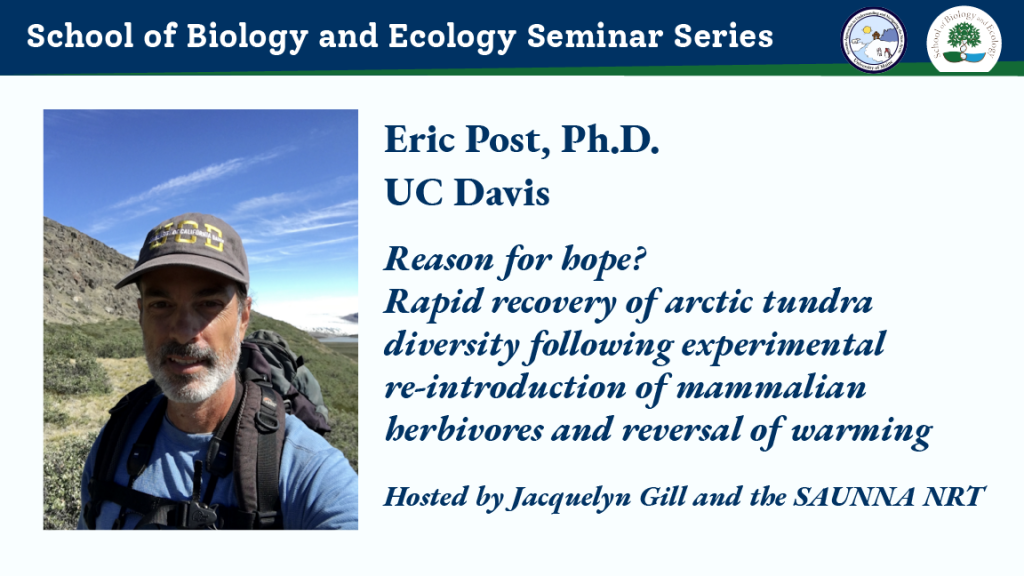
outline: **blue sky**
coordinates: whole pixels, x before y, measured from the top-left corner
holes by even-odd
[[[44,115],[44,216],[86,233],[135,259],[147,232],[163,220],[190,211],[214,214],[232,225],[241,235],[249,259],[252,293],[258,305],[357,296],[357,111],[333,110],[191,110],[169,111],[121,110],[47,110]]]

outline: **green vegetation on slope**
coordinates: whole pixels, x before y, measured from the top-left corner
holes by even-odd
[[[81,500],[80,496],[82,468],[97,434],[65,437],[47,445],[44,451],[44,529],[74,529],[77,524]]]
[[[144,356],[141,331],[137,322],[124,319],[120,319],[107,322],[71,325],[50,323],[44,323],[44,354],[76,354],[87,353],[95,357],[106,358],[130,358]]]
[[[43,385],[44,393],[62,395],[110,392],[106,373],[97,362],[95,354],[90,345],[89,339],[79,332],[48,329],[50,325],[44,325],[44,378]]]
[[[349,358],[358,364],[358,343],[354,342],[323,342],[324,345],[333,350]]]

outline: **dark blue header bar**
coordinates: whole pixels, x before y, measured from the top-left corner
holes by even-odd
[[[218,3],[109,3],[102,5],[65,1],[22,4],[8,10],[0,25],[0,74],[224,73],[531,68],[821,64],[846,63],[840,41],[847,18],[866,6],[851,2],[515,2],[498,8],[480,3],[328,3],[303,1],[283,3],[224,2]],[[896,1],[883,6],[898,16],[906,29],[906,50],[901,62],[927,62],[926,36],[935,17],[957,4],[948,2]],[[1004,40],[1000,61],[1024,61],[1020,38],[1024,2],[1001,2],[976,6],[996,19]]]

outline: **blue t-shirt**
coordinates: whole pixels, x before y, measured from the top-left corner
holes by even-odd
[[[358,501],[357,476],[343,454],[293,415],[286,418],[285,435],[280,467],[279,492],[284,529],[356,529],[358,522]],[[192,499],[194,467],[194,460],[204,460],[212,434],[188,434],[175,427],[165,416],[156,440],[149,464],[134,484],[133,488],[147,494],[179,501]],[[127,468],[128,452],[162,396],[158,395],[135,422],[118,465],[115,481],[126,487],[129,479]],[[212,503],[224,506],[237,507],[233,473],[217,481]],[[86,461],[81,484],[82,508],[89,501],[88,484],[93,472],[99,441],[98,437]],[[97,528],[110,529],[120,512],[120,506],[108,501],[103,503],[96,524]],[[141,513],[129,512],[124,529],[133,529],[142,517]],[[202,480],[203,497],[210,481],[210,474],[204,470]],[[87,529],[81,513],[77,529]]]

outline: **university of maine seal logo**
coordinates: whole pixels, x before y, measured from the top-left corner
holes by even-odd
[[[864,8],[850,16],[843,27],[842,36],[842,44],[844,55],[850,64],[866,73],[880,73],[889,70],[899,62],[906,50],[906,33],[903,24],[895,14],[882,8]]]

